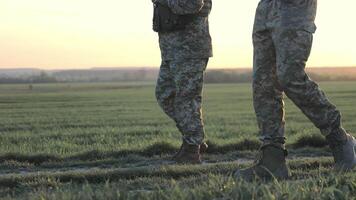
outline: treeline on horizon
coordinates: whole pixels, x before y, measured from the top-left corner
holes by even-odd
[[[81,82],[155,82],[158,75],[158,69],[148,68],[144,68],[140,69],[121,69],[103,70],[99,69],[83,70],[65,70],[53,72],[41,70],[25,74],[18,73],[8,74],[0,72],[0,84],[21,83],[58,83]],[[252,71],[248,69],[215,69],[211,70],[207,70],[205,78],[205,83],[243,83],[252,81]],[[322,70],[313,70],[307,74],[314,80],[319,81],[356,81],[356,73],[323,73]]]

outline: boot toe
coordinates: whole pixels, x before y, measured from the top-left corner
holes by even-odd
[[[345,145],[344,147],[344,151],[345,155],[344,154],[345,161],[341,163],[338,167],[344,170],[352,170],[356,165],[356,155],[355,151],[356,145],[356,140],[353,136],[349,135],[348,136],[348,141]]]

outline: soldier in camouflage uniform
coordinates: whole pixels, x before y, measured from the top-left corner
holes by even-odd
[[[254,55],[253,84],[253,92],[254,106],[263,144],[260,150],[261,154],[256,164],[248,169],[237,171],[236,176],[249,179],[255,176],[268,177],[272,174],[276,177],[285,178],[290,174],[285,162],[286,152],[284,145],[285,141],[285,129],[283,93],[287,95],[304,114],[308,117],[327,139],[335,159],[337,169],[352,169],[356,163],[355,149],[356,140],[344,130],[341,124],[341,114],[318,87],[316,83],[309,78],[305,71],[305,66],[311,51],[313,35],[316,29],[314,22],[316,16],[317,0],[261,0],[257,8],[253,33]]]
[[[212,4],[211,0],[157,0],[161,3],[167,5],[176,14],[184,15],[191,14],[200,14],[193,21],[188,24],[184,30],[175,31],[166,33],[159,33],[159,39],[162,61],[156,88],[156,97],[159,105],[168,116],[175,121],[177,127],[182,134],[183,143],[179,152],[173,157],[175,161],[183,163],[201,163],[200,152],[207,147],[204,141],[204,126],[202,120],[202,101],[203,75],[208,63],[208,59],[212,56],[212,49],[211,38],[209,32],[209,25],[208,16],[211,10]]]

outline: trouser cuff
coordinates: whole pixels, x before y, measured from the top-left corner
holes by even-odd
[[[344,128],[340,127],[342,128],[335,129],[329,132],[330,133],[326,135],[326,138],[329,144],[329,145],[333,146],[346,143],[347,141],[347,133]]]
[[[346,133],[346,132],[343,127],[339,126],[338,127],[334,128],[336,127],[321,128],[320,130],[322,134],[322,135],[327,136],[331,134],[341,134]]]

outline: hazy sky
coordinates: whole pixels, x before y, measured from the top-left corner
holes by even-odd
[[[99,66],[105,67],[128,66],[159,66],[160,58],[157,35],[151,31],[152,9],[151,0],[12,0],[0,0],[0,68],[15,67],[37,67],[49,69],[62,68],[87,68]],[[214,57],[210,63],[209,67],[250,67],[252,63],[252,48],[251,33],[254,15],[258,0],[213,0],[213,10],[210,18],[214,49]],[[319,0],[319,4],[317,20],[318,29],[314,41],[314,46],[309,65],[314,66],[356,66],[356,28],[355,24],[356,16],[356,0],[350,0],[337,1],[331,0]]]

